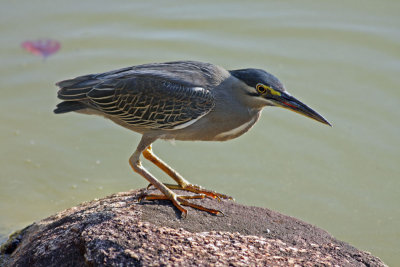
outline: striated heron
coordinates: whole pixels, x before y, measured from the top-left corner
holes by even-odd
[[[63,102],[59,103],[54,111],[58,114],[73,111],[81,113],[101,115],[126,128],[143,135],[135,151],[130,158],[129,162],[134,171],[141,175],[152,185],[162,192],[162,195],[148,194],[144,198],[149,200],[162,199],[170,200],[186,217],[187,211],[183,206],[188,206],[215,214],[222,212],[194,204],[189,199],[209,197],[218,198],[231,198],[225,195],[215,192],[190,183],[153,153],[151,146],[156,139],[179,140],[226,141],[244,134],[257,122],[264,106],[279,106],[296,112],[330,126],[328,121],[312,109],[289,94],[279,80],[271,74],[261,69],[251,69],[228,70],[212,64],[192,61],[176,61],[178,62],[157,63],[134,66],[98,74],[92,74],[58,82],[58,96]],[[163,184],[141,165],[140,158],[141,154],[175,180],[178,184]],[[172,189],[191,191],[195,195],[177,195]]]

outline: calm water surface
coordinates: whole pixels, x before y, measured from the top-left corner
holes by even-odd
[[[3,241],[10,232],[65,208],[113,193],[146,186],[145,180],[132,172],[127,161],[141,137],[101,118],[76,114],[55,115],[51,112],[57,102],[55,81],[142,63],[189,59],[212,62],[230,69],[250,67],[264,68],[279,77],[291,93],[318,111],[333,123],[333,129],[283,109],[271,108],[264,110],[261,120],[249,133],[235,140],[223,143],[203,142],[155,142],[154,150],[192,182],[234,196],[239,203],[267,207],[304,220],[325,229],[338,238],[380,257],[390,265],[400,264],[400,74],[400,1],[333,1],[329,3],[317,1],[254,1],[246,4],[242,1],[217,2],[213,1],[53,1],[2,1],[0,13],[0,78],[0,154],[0,236]],[[62,49],[45,61],[20,49],[22,40],[53,37],[62,43]],[[150,169],[163,180],[169,180],[157,170]]]

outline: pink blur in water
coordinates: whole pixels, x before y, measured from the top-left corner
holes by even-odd
[[[21,44],[24,49],[33,54],[41,56],[45,58],[55,53],[60,49],[61,45],[59,41],[48,39],[39,39],[41,40],[30,41],[26,41]]]

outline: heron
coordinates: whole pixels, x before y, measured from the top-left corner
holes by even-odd
[[[190,199],[202,199],[206,197],[221,199],[232,199],[227,195],[213,191],[191,183],[153,153],[152,145],[157,139],[191,141],[226,141],[243,135],[258,121],[264,107],[280,107],[293,111],[327,125],[332,126],[325,118],[287,92],[280,80],[265,70],[253,68],[227,70],[217,65],[195,61],[175,61],[173,62],[143,64],[96,74],[91,74],[61,81],[56,84],[59,88],[58,97],[61,101],[53,112],[57,114],[71,112],[99,115],[109,119],[117,124],[142,135],[137,147],[129,159],[129,163],[133,170],[144,178],[153,186],[159,190],[162,194],[146,194],[143,198],[149,200],[169,200],[185,217],[187,213],[186,206],[218,215],[221,211],[196,204]],[[172,178],[177,184],[162,183],[141,164],[141,155],[153,163]],[[176,190],[188,191],[192,194],[177,194]]]

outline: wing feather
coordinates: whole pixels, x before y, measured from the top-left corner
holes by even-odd
[[[214,100],[213,96],[209,90],[197,86],[186,84],[180,84],[162,77],[146,76],[142,76],[119,80],[115,84],[111,81],[106,81],[95,86],[87,94],[87,98],[92,105],[97,109],[110,116],[116,117],[129,125],[154,129],[167,129],[180,128],[179,125],[190,125],[190,122],[196,120],[210,111],[214,105]]]

